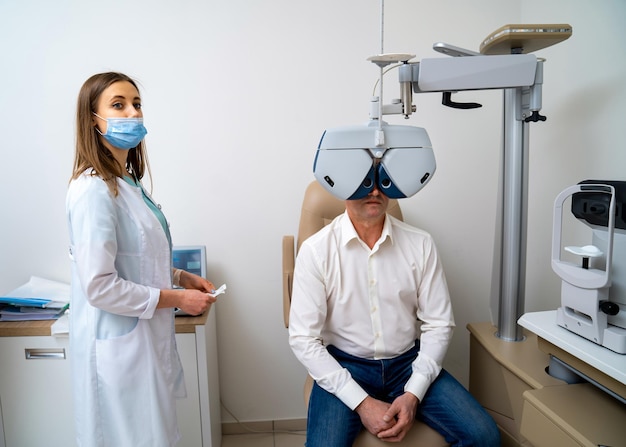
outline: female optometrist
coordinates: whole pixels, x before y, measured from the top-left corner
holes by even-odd
[[[177,307],[192,315],[202,314],[216,299],[208,294],[215,289],[211,282],[190,273],[172,269],[171,240],[167,222],[160,209],[140,183],[147,165],[143,140],[146,133],[137,85],[131,78],[119,73],[103,73],[92,76],[84,83],[78,96],[76,152],[72,178],[67,194],[66,207],[70,238],[70,254],[72,269],[70,316],[70,345],[77,442],[79,446],[146,447],[174,446],[179,439],[174,398],[186,395],[182,368],[176,347],[173,308]],[[173,284],[184,288],[173,289]]]

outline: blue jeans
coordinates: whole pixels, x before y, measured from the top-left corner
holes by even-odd
[[[494,421],[468,391],[443,369],[439,376],[431,385],[423,400],[418,404],[416,417],[440,433],[450,445],[459,447],[474,446],[487,447],[500,446],[500,434]],[[413,371],[411,365],[419,350],[419,339],[413,348],[406,353],[393,359],[381,360],[367,360],[352,356],[332,346],[328,346],[328,351],[352,376],[370,396],[383,401],[390,402],[404,393],[404,386]],[[314,384],[309,403],[306,447],[351,447],[355,439],[363,427],[358,414],[350,409],[336,397]]]

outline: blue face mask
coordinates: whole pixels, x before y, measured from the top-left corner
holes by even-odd
[[[112,145],[117,148],[127,150],[136,147],[143,139],[147,133],[147,131],[143,124],[143,118],[103,118],[93,112],[96,117],[107,121],[107,131],[103,135],[96,126],[96,131],[101,135]]]

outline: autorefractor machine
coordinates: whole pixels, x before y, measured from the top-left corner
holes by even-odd
[[[587,180],[566,189],[556,197],[554,209],[552,251],[551,261],[553,270],[562,279],[561,294],[561,305],[557,310],[557,324],[595,343],[620,354],[626,354],[626,181],[595,181]],[[571,201],[570,209],[572,215],[592,231],[591,245],[564,245],[564,224],[564,205],[567,199]],[[570,235],[568,239],[581,240],[581,236],[577,233]],[[566,260],[566,254],[575,260]]]

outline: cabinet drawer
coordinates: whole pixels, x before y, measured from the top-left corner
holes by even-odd
[[[68,355],[69,340],[65,338],[33,336],[35,337],[0,337],[0,404],[2,408],[4,434],[7,447],[13,447],[29,445],[44,445],[52,447],[65,447],[75,445],[71,389],[70,367]]]
[[[614,446],[623,445],[626,438],[626,408],[621,402],[588,383],[543,388],[525,392],[521,430],[522,435],[536,447],[569,446],[578,446],[595,447],[599,445]]]

